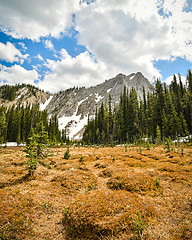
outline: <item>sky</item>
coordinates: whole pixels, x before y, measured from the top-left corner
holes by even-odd
[[[4,0],[0,0],[0,85],[21,83],[32,84],[46,91],[55,92],[77,86],[89,87],[103,82],[121,73],[128,75],[132,73],[140,72],[152,82],[157,78],[170,84],[173,74],[180,74],[184,80],[188,70],[192,68],[192,0],[69,0]]]

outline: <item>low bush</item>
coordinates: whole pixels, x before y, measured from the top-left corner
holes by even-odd
[[[71,155],[70,152],[69,147],[68,147],[64,155],[64,159],[68,160],[69,159]]]

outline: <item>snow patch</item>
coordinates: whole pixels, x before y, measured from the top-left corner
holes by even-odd
[[[27,94],[28,90],[29,89],[25,88],[27,89],[23,88],[23,92],[21,92],[21,94],[17,97],[16,98],[17,100],[21,98],[22,96]]]
[[[100,97],[98,93],[95,94],[96,97],[95,102],[97,102],[101,101],[104,97],[105,96],[102,97],[101,95]]]
[[[86,97],[86,98],[78,102],[76,110],[72,116],[65,116],[61,117],[58,119],[59,127],[60,130],[64,129],[67,125],[67,131],[68,129],[67,136],[70,138],[68,139],[73,139],[76,134],[87,124],[88,119],[88,115],[84,116],[83,120],[82,118],[81,120],[81,114],[77,115],[78,109],[78,108],[82,103],[88,99],[88,97]],[[77,135],[75,138],[75,139],[79,139]]]
[[[6,144],[4,143],[5,144],[0,144],[0,146],[5,146],[5,145],[9,147],[9,146],[12,147],[21,146],[25,146],[26,144],[25,143],[21,143],[19,144],[16,142],[7,142]]]
[[[135,76],[135,74],[132,75],[134,76],[131,76],[129,80],[132,80]]]
[[[86,98],[78,102],[78,104],[77,111],[78,109],[78,108],[82,103],[88,99],[88,97],[86,97]]]
[[[75,112],[73,115],[74,116],[64,116],[58,119],[59,125],[59,129],[61,130],[65,128],[68,125],[67,131],[68,129],[67,136],[70,138],[68,139],[73,139],[74,135],[76,135],[87,123],[88,119],[88,115],[84,116],[84,118],[83,119],[79,119],[81,118],[81,115],[76,116]],[[77,135],[75,138],[75,139],[79,139]]]
[[[174,143],[181,142],[179,143],[184,142],[190,142],[188,141],[192,140],[192,135],[188,135],[190,136],[183,137],[179,137],[179,139],[172,141]]]
[[[44,103],[40,104],[40,111],[44,111],[47,106],[50,102],[52,100],[53,96],[51,96],[46,100],[47,101],[43,104]]]
[[[108,94],[110,92],[112,88],[109,88],[107,91]]]

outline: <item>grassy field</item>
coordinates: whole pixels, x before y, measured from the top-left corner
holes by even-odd
[[[29,177],[23,148],[15,147],[0,148],[0,239],[81,239],[101,239],[105,240],[126,239],[134,240],[139,239],[161,240],[184,239],[192,239],[192,146],[174,147],[168,152],[163,146],[153,147],[149,149],[138,147],[105,147],[96,148],[70,147],[71,156],[68,160],[64,159],[65,147],[50,148],[51,156],[44,159],[35,172],[33,176]]]

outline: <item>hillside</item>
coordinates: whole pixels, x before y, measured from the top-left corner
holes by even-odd
[[[19,106],[17,105],[24,106],[38,104],[43,106],[51,96],[51,94],[44,92],[37,88],[31,85],[21,84],[23,85],[18,85],[14,86],[4,85],[0,87],[0,106],[10,107],[13,105]]]

